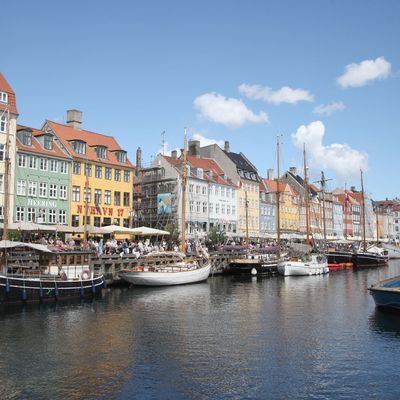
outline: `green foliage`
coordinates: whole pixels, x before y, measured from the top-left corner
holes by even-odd
[[[179,234],[180,234],[178,226],[176,223],[170,223],[165,226],[165,230],[169,232],[170,233],[169,240],[172,241],[177,241],[179,238]]]
[[[212,227],[209,232],[208,234],[208,238],[212,243],[213,244],[221,244],[225,242],[226,240],[226,235],[225,231],[218,231],[216,227]]]

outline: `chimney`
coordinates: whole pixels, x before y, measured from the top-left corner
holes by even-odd
[[[289,170],[289,172],[293,174],[293,175],[297,175],[297,168],[295,167],[290,167]]]
[[[177,150],[173,150],[172,152],[171,150],[171,156],[175,161],[177,158]]]
[[[274,178],[274,170],[271,168],[267,170],[267,179],[269,180],[273,180]]]
[[[138,147],[136,153],[136,169],[135,167],[136,176],[139,176],[139,173],[142,168],[142,152],[140,147]]]
[[[81,130],[82,120],[82,112],[78,110],[67,110],[67,122],[66,120],[67,125],[77,130]]]
[[[194,156],[198,158],[200,158],[200,141],[196,140],[190,140],[189,143],[189,155]]]
[[[355,186],[351,186],[350,190],[353,192],[356,192],[356,190]]]
[[[225,141],[224,144],[224,151],[228,153],[230,152],[230,145],[229,141]]]

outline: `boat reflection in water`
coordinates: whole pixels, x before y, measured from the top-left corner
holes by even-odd
[[[376,308],[373,314],[369,319],[370,327],[373,331],[379,334],[391,335],[392,336],[400,337],[400,314],[398,310],[380,309]]]

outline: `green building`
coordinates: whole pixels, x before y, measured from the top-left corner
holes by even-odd
[[[36,129],[18,125],[17,130],[14,199],[14,222],[24,221],[45,224],[67,224],[70,219],[70,180],[71,158],[63,149],[56,136],[51,133]]]

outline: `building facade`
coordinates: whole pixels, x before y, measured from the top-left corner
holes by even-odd
[[[70,211],[71,215],[70,222],[72,226],[79,226],[84,224],[84,218],[87,214],[87,223],[96,226],[106,226],[112,224],[129,227],[132,214],[132,183],[134,168],[127,156],[127,152],[120,147],[114,137],[88,131],[81,128],[82,122],[82,113],[77,110],[68,110],[67,115],[67,126],[50,121],[46,121],[42,129],[47,133],[52,133],[58,138],[62,147],[72,159],[71,172],[71,200]]]
[[[17,156],[14,187],[15,198],[14,222],[24,221],[45,224],[68,224],[70,219],[70,180],[71,158],[57,143],[57,139],[50,133],[24,126],[17,126]]]
[[[5,204],[8,203],[7,211],[8,219],[8,223],[13,222],[14,198],[15,163],[16,157],[16,134],[18,113],[15,94],[13,90],[0,72],[0,222],[4,221]],[[6,171],[8,168],[8,173],[6,178]],[[7,144],[7,137],[8,139],[8,147]]]

